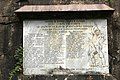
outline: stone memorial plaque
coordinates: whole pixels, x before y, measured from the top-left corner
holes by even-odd
[[[51,73],[58,74],[64,74],[72,72],[77,73],[97,72],[102,73],[109,73],[108,53],[107,31],[107,20],[105,19],[91,19],[89,20],[40,20],[36,21],[32,20],[27,20],[23,22],[23,45],[24,49],[23,56],[23,66],[24,74],[27,75],[32,75],[32,74],[36,75],[40,74],[43,75]]]

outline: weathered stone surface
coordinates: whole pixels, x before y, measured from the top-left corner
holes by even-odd
[[[9,24],[0,24],[0,30],[0,32],[3,27],[5,28],[3,32],[4,36],[3,38],[0,37],[2,39],[4,39],[0,41],[4,41],[3,46],[2,45],[0,46],[4,47],[1,53],[0,54],[5,54],[3,58],[3,56],[0,57],[1,58],[0,63],[0,78],[3,78],[0,80],[8,80],[8,74],[13,67],[14,65],[14,59],[13,57],[14,51],[18,45],[18,44],[22,43],[22,22],[18,22],[13,25]],[[120,0],[112,0],[112,2],[105,4],[108,4],[114,8],[116,9],[114,14],[112,18],[109,18],[108,23],[108,31],[109,53],[109,57],[111,74],[118,80],[120,79]],[[16,3],[16,0],[0,0],[0,21],[3,21],[6,23],[10,23],[8,21],[13,21],[17,18],[14,15],[14,11],[15,9],[20,7],[20,3]],[[22,2],[21,5],[28,4],[60,4],[79,3],[105,3],[105,1],[101,0],[100,1],[96,0],[77,0],[27,0],[30,2]],[[55,80],[60,80],[67,79],[66,76],[48,76],[41,76],[39,77],[38,76],[30,78],[26,79],[22,79],[25,80]],[[81,76],[76,77],[75,75],[74,77],[70,77],[69,80],[76,80],[74,79],[83,80],[79,78]],[[4,16],[6,16],[9,18],[5,20]],[[14,26],[14,30],[12,27],[9,26]],[[11,45],[7,44],[9,43],[13,44]],[[13,19],[12,17],[13,15]],[[2,20],[3,18],[4,20]],[[110,80],[109,78],[108,80]],[[113,78],[112,80],[114,80]],[[8,26],[5,26],[6,25]]]
[[[49,71],[61,67],[65,69],[67,70],[65,71],[64,69],[63,72],[59,73],[60,71],[54,70],[53,74],[69,74],[70,72],[85,73],[90,71],[104,73],[106,74],[109,73],[109,69],[108,56],[108,49],[107,30],[107,20],[105,19],[95,19],[89,20],[85,19],[76,19],[72,20],[33,20],[27,20],[23,21],[23,45],[24,49],[23,56],[24,56],[23,61],[23,66],[24,74],[27,75],[38,74],[36,75],[43,74],[49,74]]]

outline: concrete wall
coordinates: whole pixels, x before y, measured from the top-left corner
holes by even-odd
[[[119,80],[120,78],[120,0],[113,0],[110,2],[106,2],[103,0],[28,0],[28,2],[24,2],[25,0],[21,0],[19,1],[23,1],[21,2],[18,1],[20,0],[4,0],[0,0],[0,80],[8,80],[8,75],[10,71],[14,66],[15,61],[13,56],[16,48],[22,43],[22,22],[19,21],[19,20],[14,13],[14,11],[22,6],[22,5],[27,4],[65,4],[76,3],[74,4],[81,3],[105,3],[110,6],[116,9],[113,16],[108,19],[108,32],[109,48],[109,52],[110,70],[111,74],[117,79]],[[36,76],[28,77],[24,76],[24,80],[55,80],[55,79],[59,80],[63,80],[67,78],[68,78],[68,80],[86,80],[90,77],[88,76],[83,78],[83,77],[80,79],[80,76],[76,75],[78,76],[69,76],[71,77],[65,76]],[[94,79],[98,80],[98,79],[93,76]],[[23,75],[20,76],[23,77]],[[16,80],[16,78],[13,79]]]

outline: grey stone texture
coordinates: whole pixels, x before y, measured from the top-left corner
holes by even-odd
[[[106,1],[108,0],[0,0],[0,80],[8,80],[9,73],[14,66],[16,61],[15,60],[13,56],[14,56],[15,50],[21,43],[22,45],[22,21],[19,20],[15,14],[14,11],[22,6],[26,4],[68,4],[72,3],[76,4],[80,3],[104,3],[114,8],[115,10],[115,11],[111,18],[110,16],[108,19],[108,33],[109,51],[109,56],[110,68],[110,72],[113,77],[110,79],[107,77],[103,78],[105,76],[102,76],[102,78],[99,78],[101,76],[95,77],[97,76],[83,75],[77,75],[67,76],[69,75],[59,76],[55,75],[51,76],[26,76],[22,75],[22,73],[18,76],[23,80],[116,80],[120,80],[120,0],[110,0],[111,2]],[[13,80],[17,80],[16,76]],[[114,76],[116,79],[113,79]]]

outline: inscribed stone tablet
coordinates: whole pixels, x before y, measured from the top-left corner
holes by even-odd
[[[36,74],[34,75],[42,74],[40,75],[48,74],[51,72],[50,71],[55,74],[64,74],[72,72],[77,73],[85,73],[93,71],[91,72],[109,73],[108,55],[108,51],[107,32],[107,20],[105,19],[95,19],[93,20],[39,20],[37,21],[27,20],[23,22],[23,45],[24,49],[23,56],[23,65],[24,73],[25,75],[29,75]],[[59,70],[62,69],[63,71]]]

